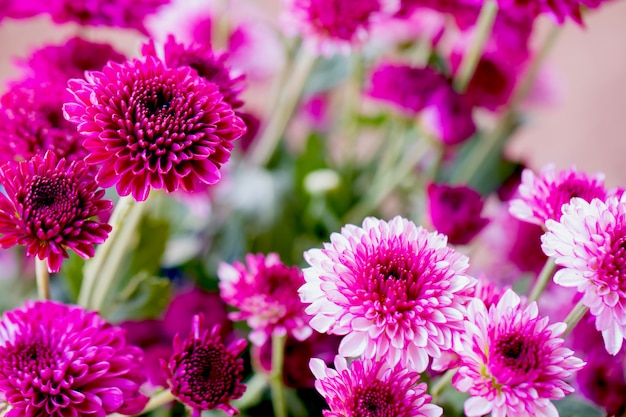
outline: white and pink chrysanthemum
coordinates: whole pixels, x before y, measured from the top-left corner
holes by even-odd
[[[392,366],[400,362],[418,373],[425,370],[431,357],[435,358],[441,355],[441,351],[452,349],[453,340],[463,327],[466,306],[473,295],[476,280],[466,274],[469,259],[448,247],[445,235],[430,232],[405,219],[397,217],[388,222],[371,217],[365,219],[362,228],[352,225],[345,226],[342,231],[331,235],[331,242],[324,245],[324,249],[312,249],[304,253],[305,260],[312,266],[303,270],[306,283],[299,290],[302,301],[311,304],[305,311],[314,316],[310,323],[315,330],[325,333],[345,335],[339,348],[339,354],[345,357],[387,358]]]
[[[610,197],[605,201],[595,199],[589,202],[576,198],[565,208],[560,221],[548,221],[546,225],[547,231],[542,237],[542,248],[548,256],[555,258],[556,264],[563,267],[554,275],[554,282],[565,287],[577,287],[578,291],[584,293],[582,301],[596,318],[596,329],[602,332],[607,351],[614,355],[619,351],[626,336],[626,197]]]
[[[328,402],[330,409],[323,412],[324,417],[332,417],[357,416],[361,417],[380,416],[409,417],[438,417],[442,415],[441,407],[430,403],[431,398],[426,392],[427,387],[426,383],[417,384],[420,375],[416,372],[410,371],[398,365],[391,368],[383,361],[374,361],[366,359],[353,360],[348,366],[346,359],[340,356],[335,357],[335,369],[328,369],[323,360],[315,358],[310,360],[310,367],[316,379],[315,386],[317,390]]]
[[[470,397],[465,403],[465,414],[470,417],[481,416],[490,413],[494,417],[553,417],[559,415],[551,400],[559,399],[574,391],[564,380],[583,366],[584,362],[573,356],[573,351],[562,346],[564,341],[559,337],[567,327],[564,323],[548,324],[548,317],[539,317],[536,302],[524,307],[518,295],[509,289],[496,304],[487,309],[481,299],[474,299],[468,307],[468,320],[465,324],[465,332],[460,336],[464,348],[459,352],[461,365],[452,382],[453,386],[460,391],[469,393]]]
[[[548,219],[559,220],[562,206],[570,202],[573,197],[578,197],[590,202],[594,198],[606,199],[608,193],[604,185],[604,175],[600,173],[589,175],[575,167],[562,171],[557,171],[555,164],[549,164],[541,170],[540,175],[535,175],[531,169],[525,169],[522,173],[521,183],[518,189],[519,197],[511,201],[509,211],[515,217],[521,220],[543,226]]]
[[[246,320],[252,331],[249,336],[250,340],[257,346],[261,346],[272,333],[289,334],[302,341],[311,335],[313,329],[308,325],[309,317],[304,311],[305,306],[298,297],[298,289],[305,283],[301,270],[296,267],[289,267],[282,263],[277,253],[271,253],[267,255],[259,254],[247,254],[245,265],[238,261],[233,264],[221,263],[218,270],[220,293],[226,303],[241,311],[230,313],[229,318],[233,320]]]

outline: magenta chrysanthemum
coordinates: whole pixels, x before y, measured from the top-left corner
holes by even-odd
[[[395,0],[289,0],[289,17],[293,18],[295,24],[303,35],[306,41],[314,45],[324,53],[330,53],[339,50],[349,50],[350,47],[363,42],[367,38],[369,30],[373,22],[385,15],[389,16],[399,8],[399,2]]]
[[[314,316],[309,324],[317,331],[345,335],[339,349],[339,354],[346,357],[387,358],[392,366],[400,362],[419,373],[426,369],[430,357],[439,357],[442,351],[451,349],[454,336],[462,329],[466,305],[473,295],[475,279],[466,275],[468,259],[447,246],[446,236],[430,232],[399,216],[388,222],[369,217],[365,219],[362,228],[352,225],[345,226],[340,233],[331,234],[331,243],[324,244],[324,249],[311,249],[303,254],[310,267],[303,270],[306,282],[299,290],[302,301],[311,304],[305,311]]]
[[[567,326],[563,323],[548,324],[548,318],[539,317],[535,301],[526,307],[522,306],[520,297],[509,289],[496,304],[487,309],[480,299],[473,300],[468,307],[468,318],[461,339],[463,347],[459,352],[461,365],[452,382],[453,386],[462,392],[467,392],[472,397],[465,401],[465,414],[469,417],[482,416],[489,413],[495,417],[550,417],[559,415],[551,400],[560,399],[575,390],[564,381],[585,364],[581,360],[573,356],[573,352],[563,346],[564,341],[559,337]]]
[[[135,60],[120,64],[110,62],[101,72],[86,72],[86,80],[69,80],[69,87],[76,101],[64,105],[65,118],[76,124],[79,132],[86,136],[84,146],[90,153],[86,159],[87,164],[101,165],[95,180],[103,187],[115,186],[121,196],[131,195],[139,201],[145,200],[151,188],[172,191],[180,189],[191,192],[202,184],[214,184],[221,178],[220,167],[229,159],[233,141],[239,138],[245,131],[245,123],[234,114],[231,106],[225,102],[216,85],[199,76],[189,67],[167,68],[164,63],[149,55],[143,60]]]
[[[554,164],[549,164],[542,169],[539,175],[535,175],[531,169],[523,169],[521,183],[518,188],[519,197],[511,201],[509,211],[514,217],[527,222],[543,225],[549,219],[559,220],[562,206],[570,202],[573,197],[579,197],[587,201],[597,198],[604,199],[608,196],[604,184],[604,175],[599,173],[591,176],[573,167],[563,171],[557,171]]]
[[[94,245],[104,243],[112,227],[91,218],[105,214],[113,207],[111,201],[103,200],[104,190],[98,189],[86,165],[81,160],[68,163],[64,159],[58,160],[52,152],[47,152],[43,158],[37,155],[30,160],[18,163],[9,163],[0,167],[0,183],[4,186],[6,194],[0,194],[0,247],[6,248],[16,245],[25,245],[27,255],[36,256],[42,260],[47,259],[49,272],[56,272],[60,270],[63,258],[68,258],[67,249],[71,249],[83,258],[94,257]]]
[[[427,387],[426,383],[419,383],[419,373],[410,371],[398,365],[392,368],[387,365],[385,361],[374,361],[366,359],[353,360],[349,366],[345,358],[338,355],[335,359],[335,369],[328,368],[323,360],[314,358],[310,362],[310,368],[317,379],[315,383],[316,390],[326,399],[330,407],[330,411],[324,410],[323,417],[373,417],[382,416],[405,417],[440,417],[443,411],[439,406],[430,403],[431,397],[426,393]]]
[[[47,301],[28,303],[22,308],[6,312],[0,324],[0,401],[6,401],[11,408],[6,417],[40,416],[65,417],[102,417],[114,413],[133,415],[141,412],[149,399],[138,390],[146,378],[141,371],[142,352],[139,348],[126,345],[125,331],[106,322],[94,312],[87,312],[79,307]]]
[[[193,408],[193,417],[200,417],[201,411],[206,410],[220,409],[231,416],[237,414],[237,410],[230,405],[230,401],[241,397],[247,387],[241,383],[243,376],[243,360],[237,357],[246,347],[246,339],[240,339],[232,343],[227,347],[222,343],[219,325],[214,325],[210,332],[204,329],[204,316],[200,314],[193,317],[191,334],[182,342],[178,334],[174,339],[174,352],[167,365],[168,376],[172,393],[183,403]]]
[[[289,267],[283,264],[277,254],[271,253],[266,256],[262,254],[247,254],[245,265],[239,262],[233,264],[221,263],[218,270],[220,293],[225,302],[241,311],[229,314],[231,320],[246,320],[252,331],[249,336],[250,340],[257,346],[261,346],[272,333],[289,334],[302,341],[312,334],[312,329],[308,324],[309,316],[304,313],[305,306],[298,297],[298,290],[305,282],[301,271],[296,267]]]
[[[605,201],[594,199],[590,202],[577,198],[564,208],[560,221],[548,220],[546,224],[547,231],[542,238],[542,248],[548,256],[555,258],[556,264],[564,267],[557,271],[554,277],[555,283],[565,287],[577,287],[578,291],[584,293],[582,301],[596,318],[596,329],[602,332],[607,351],[614,355],[619,351],[626,336],[626,195],[620,198],[610,197]]]

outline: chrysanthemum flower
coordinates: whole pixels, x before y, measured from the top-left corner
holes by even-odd
[[[64,104],[65,118],[76,124],[79,132],[86,136],[84,146],[90,153],[86,159],[87,164],[101,165],[95,180],[103,187],[115,186],[121,196],[131,195],[140,202],[146,199],[151,188],[172,191],[179,189],[192,192],[201,184],[215,184],[220,178],[220,167],[229,159],[233,141],[239,138],[245,131],[245,124],[234,113],[231,106],[225,102],[216,85],[199,76],[189,67],[169,68],[160,60],[150,56],[142,60],[134,60],[121,64],[111,62],[101,71],[86,72],[86,80],[69,80],[69,88],[76,101]]]
[[[70,416],[82,417],[95,416],[102,417],[114,413],[133,415],[141,412],[148,400],[139,390],[145,379],[141,369],[142,353],[139,348],[127,345],[123,330],[106,322],[94,312],[88,312],[77,306],[71,306],[49,301],[39,302],[29,302],[23,307],[5,313],[0,325],[0,400],[8,403],[11,408],[6,417],[39,416],[63,417]]]
[[[463,349],[459,351],[461,366],[451,382],[458,391],[469,393],[470,397],[465,403],[465,414],[470,417],[481,416],[489,413],[493,416],[512,417],[559,416],[551,400],[560,399],[575,390],[564,381],[585,364],[581,360],[573,356],[573,352],[563,346],[564,341],[559,337],[567,326],[563,323],[548,324],[548,318],[539,317],[536,302],[523,308],[520,298],[512,290],[508,290],[496,304],[487,309],[480,299],[473,300],[468,307],[468,319],[465,325],[465,332],[460,335]]]
[[[296,267],[289,267],[283,264],[277,254],[271,253],[266,256],[262,254],[247,254],[245,265],[239,262],[233,264],[221,263],[218,270],[220,293],[226,303],[241,311],[228,314],[231,320],[246,320],[252,331],[249,336],[250,340],[256,345],[260,346],[264,343],[268,336],[275,332],[279,334],[290,334],[299,340],[303,340],[312,334],[312,329],[308,324],[309,316],[304,313],[305,306],[298,297],[298,290],[305,282],[301,271]]]
[[[210,44],[195,44],[188,46],[176,42],[174,37],[170,35],[163,47],[164,59],[166,65],[171,68],[175,68],[183,66],[188,66],[195,70],[199,76],[217,85],[224,99],[233,109],[237,109],[243,106],[243,101],[238,97],[244,88],[243,82],[245,78],[244,74],[236,74],[227,66],[226,62],[228,55],[224,53],[215,55]],[[144,45],[142,49],[142,54],[158,57],[154,43],[151,42]]]
[[[75,22],[81,25],[96,26],[103,26],[135,29],[146,35],[148,34],[143,22],[144,18],[148,15],[153,13],[160,7],[168,3],[170,0],[52,0],[46,3],[46,12],[50,14],[54,22],[59,23]]]
[[[459,94],[450,85],[445,88],[440,88],[435,92],[421,114],[421,126],[424,130],[447,146],[456,145],[464,142],[474,135],[476,131],[476,126],[473,117],[473,105],[468,96]]]
[[[614,355],[619,351],[626,336],[626,259],[626,196],[610,197],[605,201],[594,199],[588,202],[580,198],[574,198],[564,209],[560,221],[548,220],[546,224],[547,231],[542,238],[542,248],[548,256],[555,258],[556,264],[563,267],[555,273],[554,282],[565,287],[576,287],[578,291],[584,294],[582,300],[596,319],[596,329],[602,332],[607,351]]]
[[[172,393],[183,403],[193,408],[193,417],[200,417],[202,410],[220,409],[231,416],[239,412],[230,405],[230,401],[241,397],[247,387],[241,383],[243,376],[243,360],[237,357],[246,347],[246,339],[240,339],[232,343],[227,347],[222,343],[219,325],[214,325],[210,332],[204,328],[204,316],[200,314],[193,317],[192,333],[182,342],[178,334],[174,339],[174,353],[166,365]]]
[[[440,417],[443,411],[439,406],[430,403],[431,397],[426,393],[427,387],[426,383],[419,383],[419,373],[410,371],[398,365],[390,368],[385,361],[374,361],[366,359],[353,360],[349,366],[345,358],[338,355],[335,359],[335,369],[328,368],[323,360],[315,358],[310,360],[310,368],[317,379],[315,383],[316,390],[326,399],[330,407],[330,411],[324,410],[323,417],[365,417],[382,416],[405,417]]]
[[[431,183],[427,186],[428,202],[428,212],[433,226],[441,233],[445,234],[451,244],[467,244],[486,226],[489,220],[481,216],[484,204],[481,195],[476,191],[466,186],[453,186]]]
[[[346,51],[366,40],[372,22],[384,16],[391,16],[399,7],[399,1],[395,0],[289,0],[287,19],[293,20],[292,24],[298,27],[306,42],[317,48],[321,53],[326,54],[338,51]],[[288,27],[287,32],[293,29]]]
[[[75,126],[63,118],[62,108],[66,94],[66,80],[61,84],[33,78],[12,84],[10,88],[0,99],[0,164],[12,161],[23,161],[51,150],[57,157],[69,160],[83,160],[87,153],[82,146],[83,138],[76,130]]]
[[[49,272],[59,272],[63,258],[68,258],[67,249],[71,249],[83,258],[94,257],[94,245],[104,243],[112,227],[91,218],[105,214],[113,207],[111,201],[103,200],[104,190],[98,189],[86,165],[81,160],[68,163],[64,159],[58,160],[52,152],[48,152],[42,157],[37,155],[30,160],[18,163],[9,163],[0,167],[0,183],[4,186],[6,194],[0,194],[0,246],[6,248],[16,245],[25,245],[27,256],[36,256],[41,260],[47,259]]]
[[[345,336],[339,348],[339,354],[346,357],[386,358],[392,366],[400,362],[419,373],[425,370],[430,357],[439,357],[442,350],[452,349],[453,336],[462,329],[466,306],[473,294],[475,279],[466,275],[468,259],[447,246],[446,236],[430,232],[399,216],[387,222],[370,217],[365,219],[362,228],[352,225],[345,226],[340,233],[331,234],[331,243],[324,244],[324,249],[312,249],[305,252],[304,257],[311,266],[303,270],[306,283],[299,290],[302,301],[311,304],[305,311],[314,316],[309,324],[316,330]]]
[[[543,226],[548,219],[559,220],[561,216],[561,209],[563,205],[569,203],[573,197],[579,197],[589,202],[594,198],[606,199],[607,193],[604,184],[604,175],[600,173],[589,175],[573,167],[563,171],[557,171],[554,164],[549,164],[541,170],[540,175],[535,175],[531,169],[525,169],[522,173],[522,179],[518,189],[519,197],[510,201],[510,213],[518,219]]]

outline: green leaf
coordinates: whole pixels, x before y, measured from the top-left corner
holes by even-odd
[[[587,401],[573,395],[569,395],[563,399],[553,402],[559,413],[560,417],[602,417],[605,415],[604,411]]]
[[[61,271],[61,275],[71,298],[71,302],[76,302],[83,280],[83,269],[85,262],[85,260],[72,251],[69,251],[69,259],[63,262]]]
[[[160,266],[160,261],[165,250],[170,230],[169,221],[162,219],[148,216],[143,218],[139,226],[140,239],[131,259],[129,271],[130,275],[133,276],[141,272],[145,272],[152,275],[158,274]]]
[[[108,319],[114,322],[126,320],[140,320],[153,318],[157,318],[160,314],[168,305],[171,295],[171,287],[169,279],[152,276],[145,272],[143,272],[130,279],[129,283],[117,296],[109,310]]]

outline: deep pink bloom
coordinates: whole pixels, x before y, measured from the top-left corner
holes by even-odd
[[[509,289],[496,304],[487,309],[481,300],[476,299],[468,306],[468,319],[465,324],[465,332],[460,335],[463,349],[459,351],[461,366],[451,382],[457,390],[468,393],[472,397],[465,401],[465,414],[469,417],[482,416],[489,413],[494,416],[513,417],[559,416],[551,400],[560,399],[575,390],[564,381],[585,364],[581,360],[573,356],[573,352],[563,346],[564,341],[559,337],[567,326],[563,323],[548,324],[548,318],[539,317],[536,302],[524,307],[519,297]]]
[[[391,366],[400,363],[419,372],[425,371],[430,357],[439,357],[442,350],[451,350],[453,339],[462,328],[466,305],[473,295],[475,279],[466,275],[468,259],[447,246],[446,236],[430,232],[399,216],[387,222],[370,217],[365,219],[362,228],[348,224],[338,233],[331,234],[331,243],[324,243],[324,249],[312,249],[305,252],[304,257],[311,267],[304,269],[306,284],[300,288],[301,300],[311,304],[305,311],[314,316],[309,324],[317,331],[344,336],[338,353],[346,357],[387,358]]]
[[[46,12],[50,14],[54,22],[59,23],[75,22],[84,26],[103,26],[135,29],[146,35],[148,34],[143,22],[144,18],[148,15],[153,13],[160,7],[168,3],[170,0],[52,0],[47,3],[47,8]]]
[[[449,87],[448,82],[444,76],[430,67],[414,67],[400,64],[382,63],[377,66],[371,76],[369,95],[374,98],[391,104],[395,107],[411,116],[417,115],[427,104],[437,89]]]
[[[145,379],[141,366],[143,355],[139,348],[127,345],[124,331],[108,323],[94,312],[88,312],[77,306],[71,306],[49,301],[39,302],[27,302],[25,306],[5,313],[0,324],[0,400],[8,403],[11,408],[6,417],[43,416],[64,417],[68,416],[87,417],[102,417],[114,413],[133,415],[141,412],[149,399],[140,392],[140,387]]]
[[[312,330],[308,323],[309,318],[304,311],[305,306],[298,297],[298,290],[305,282],[302,273],[299,268],[284,265],[277,254],[271,253],[266,256],[262,254],[247,254],[245,265],[239,262],[233,264],[221,263],[218,270],[220,294],[226,303],[241,311],[230,313],[229,318],[236,321],[246,320],[252,331],[248,337],[254,344],[260,346],[272,333],[289,334],[300,340],[304,340],[311,335]]]
[[[606,349],[610,354],[615,355],[619,351],[626,336],[626,242],[626,196],[610,197],[605,201],[594,199],[588,202],[580,198],[575,198],[565,207],[559,221],[549,220],[546,223],[547,232],[542,237],[542,248],[547,255],[554,258],[557,264],[563,267],[555,273],[554,282],[565,287],[576,287],[583,295],[582,300],[596,319],[596,329],[602,332]]]
[[[428,212],[433,226],[440,232],[448,236],[449,244],[467,244],[486,226],[489,220],[481,216],[484,203],[480,194],[467,186],[453,186],[431,183],[427,186],[428,204]]]
[[[3,145],[0,149],[0,164],[12,161],[21,161],[28,160],[37,154],[42,155],[47,151],[51,151],[60,158],[64,158],[69,161],[85,159],[86,152],[82,146],[83,138],[76,130],[75,126],[63,118],[62,108],[64,101],[69,95],[65,90],[65,80],[61,83],[55,83],[35,78],[31,78],[18,83],[13,83],[10,88],[0,99],[0,141]]]
[[[48,45],[33,52],[29,58],[19,62],[26,71],[28,76],[41,81],[49,81],[55,83],[61,83],[64,91],[69,78],[82,78],[86,70],[101,70],[109,61],[122,62],[126,60],[125,56],[114,49],[110,44],[93,42],[77,37],[72,37],[60,45]]]
[[[426,131],[444,144],[449,146],[459,144],[464,142],[472,136],[476,131],[476,126],[473,119],[473,105],[467,95],[458,94],[450,85],[445,88],[440,88],[433,95],[421,114],[421,125]]]
[[[593,9],[598,7],[605,1],[601,0],[534,0],[530,1],[524,0],[498,0],[499,7],[506,10],[510,13],[539,15],[544,14],[548,15],[556,24],[563,25],[567,19],[571,19],[581,25],[583,24],[582,17],[582,9]]]
[[[582,394],[591,401],[605,409],[608,416],[622,416],[626,411],[626,352],[623,348],[616,357],[608,354],[604,348],[600,347],[588,352],[585,357],[587,363],[584,368],[577,373],[576,382]]]
[[[367,359],[357,359],[348,364],[345,358],[337,356],[335,360],[335,369],[329,369],[321,359],[311,359],[310,367],[317,380],[315,384],[316,390],[327,400],[331,410],[323,410],[324,417],[388,416],[399,417],[440,417],[443,411],[439,406],[430,403],[431,398],[426,392],[427,388],[426,383],[419,383],[419,373],[408,370],[399,365],[390,368],[385,361],[375,361]]]
[[[199,76],[217,85],[224,99],[233,109],[237,109],[243,106],[243,102],[239,97],[239,95],[245,87],[243,83],[245,78],[244,74],[236,74],[227,66],[226,62],[228,55],[223,53],[219,54],[214,53],[210,44],[195,44],[188,46],[176,42],[175,38],[171,34],[163,46],[164,52],[164,60],[166,65],[171,68],[176,68],[184,66],[188,66],[195,70]],[[158,56],[153,41],[143,46],[142,51],[144,55]]]
[[[47,152],[43,158],[37,155],[28,161],[6,164],[0,167],[0,183],[4,186],[6,194],[0,194],[0,246],[5,248],[17,245],[25,245],[27,256],[36,256],[41,260],[46,259],[50,272],[59,272],[63,259],[68,257],[67,249],[71,249],[83,258],[94,257],[94,245],[104,243],[112,227],[91,218],[105,214],[112,208],[112,201],[103,200],[104,190],[98,189],[86,165],[81,160],[70,163],[63,159],[58,160],[52,152]]]
[[[569,203],[573,197],[579,197],[589,202],[594,198],[605,199],[608,194],[604,185],[604,175],[600,173],[589,175],[575,167],[562,171],[557,171],[555,164],[549,164],[540,171],[539,175],[535,175],[531,169],[525,169],[522,173],[522,179],[518,189],[519,197],[510,201],[510,213],[518,219],[532,223],[544,225],[548,219],[560,220],[561,214],[562,205]]]
[[[372,22],[384,16],[390,16],[397,10],[398,2],[390,0],[289,0],[288,10],[289,18],[293,19],[293,25],[297,26],[306,42],[313,45],[324,54],[340,51],[347,51],[353,46],[360,44],[367,39]]]
[[[121,64],[111,62],[101,71],[86,72],[86,80],[72,79],[68,86],[76,101],[64,104],[65,117],[77,125],[78,131],[85,136],[84,146],[90,153],[86,159],[87,164],[100,165],[96,180],[103,187],[115,186],[121,196],[132,194],[139,202],[146,199],[151,188],[172,192],[178,189],[191,192],[202,184],[214,184],[221,178],[220,167],[229,159],[233,141],[239,138],[246,130],[243,121],[235,115],[231,106],[225,102],[216,85],[199,76],[189,67],[169,68],[161,61],[149,56],[142,60],[134,60]]]
[[[477,20],[482,2],[478,0],[401,0],[401,6],[399,14],[404,15],[409,15],[417,10],[424,9],[429,9],[434,10],[445,15],[451,15],[455,20],[458,26],[463,29],[473,25]]]
[[[241,383],[243,376],[243,360],[238,357],[246,347],[246,339],[240,339],[232,343],[227,347],[222,342],[219,325],[214,325],[210,332],[204,328],[203,315],[199,314],[193,318],[192,331],[183,342],[178,335],[174,338],[174,352],[167,364],[168,376],[172,393],[184,404],[193,408],[193,417],[200,417],[201,411],[206,410],[220,409],[231,416],[237,414],[238,410],[230,405],[230,401],[241,397],[247,387]]]

